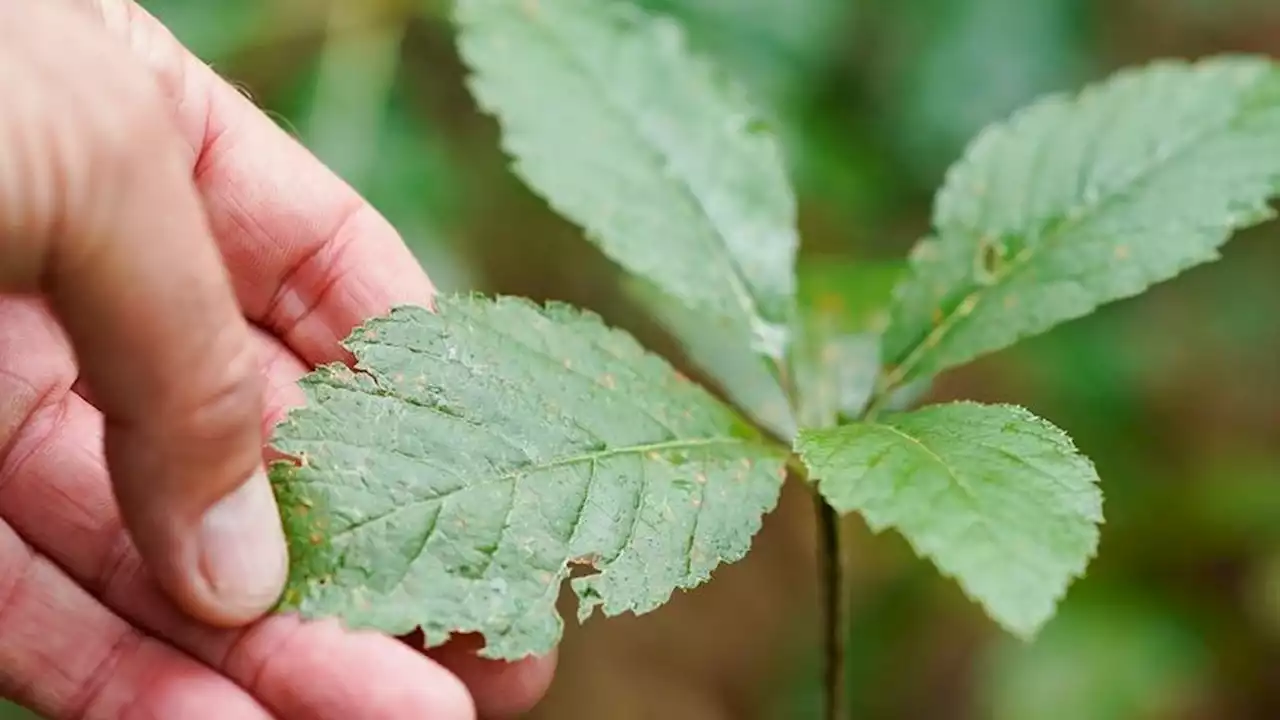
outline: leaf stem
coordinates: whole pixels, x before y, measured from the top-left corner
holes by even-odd
[[[822,497],[814,478],[809,478],[808,469],[796,454],[792,453],[788,459],[788,472],[808,485],[814,506],[817,535],[816,553],[818,581],[823,683],[820,717],[824,720],[848,720],[851,716],[847,695],[847,666],[849,627],[849,617],[844,568],[844,551],[839,513]],[[799,408],[794,373],[785,372],[792,367],[789,362],[780,366],[779,378],[794,411]]]
[[[826,720],[846,720],[851,717],[847,697],[848,604],[845,597],[845,578],[843,570],[843,545],[841,539],[839,515],[833,507],[825,501],[815,486],[812,493],[817,517],[818,539],[818,551],[823,641],[823,684],[824,688],[822,717]]]
[[[820,626],[821,632],[823,686],[820,717],[824,720],[848,720],[851,716],[847,695],[847,664],[849,628],[849,618],[843,562],[844,556],[839,513],[825,501],[814,482],[809,481],[807,469],[794,454],[787,463],[790,473],[804,481],[809,487],[814,505],[817,534],[817,548]]]

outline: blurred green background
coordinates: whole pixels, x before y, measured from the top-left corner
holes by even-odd
[[[860,720],[1175,720],[1280,718],[1280,318],[1280,224],[1271,224],[1235,239],[1223,260],[945,378],[933,396],[1020,402],[1068,430],[1099,467],[1107,497],[1100,557],[1063,603],[1060,614],[1032,645],[1009,640],[897,538],[872,536],[855,520],[857,546],[850,560],[855,608],[850,679]],[[806,254],[864,260],[898,257],[927,229],[930,194],[974,132],[1043,92],[1068,89],[1148,58],[1246,50],[1280,57],[1280,2],[1261,0],[634,0],[683,19],[696,47],[738,75],[781,128],[800,198]],[[402,231],[439,287],[563,299],[593,308],[679,361],[671,342],[629,302],[614,268],[507,173],[492,120],[478,115],[467,93],[442,3],[420,0],[152,0],[142,4],[362,192]],[[816,672],[812,524],[804,493],[792,486],[759,537],[753,555],[654,614],[569,628],[556,684],[533,718],[692,719],[813,718]]]

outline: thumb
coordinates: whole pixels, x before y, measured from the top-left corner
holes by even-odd
[[[0,292],[43,292],[69,334],[86,383],[105,418],[106,459],[123,519],[154,577],[185,610],[208,623],[233,626],[254,619],[276,602],[284,582],[287,560],[279,514],[262,468],[261,414],[264,380],[257,365],[251,331],[236,302],[189,172],[190,158],[151,75],[88,17],[58,3],[0,3],[0,196]]]

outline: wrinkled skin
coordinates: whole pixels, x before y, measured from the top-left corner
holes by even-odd
[[[287,408],[302,401],[294,382],[314,364],[348,359],[337,343],[354,325],[399,303],[430,304],[434,288],[388,222],[213,72],[185,51],[154,19],[127,0],[0,0],[0,321],[0,692],[54,719],[182,718],[188,720],[431,718],[445,720],[518,714],[540,699],[551,679],[554,657],[503,665],[479,660],[465,641],[425,654],[396,639],[281,615],[262,617],[279,595],[287,560],[274,500],[262,471],[264,437]]]

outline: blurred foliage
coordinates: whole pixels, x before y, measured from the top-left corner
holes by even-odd
[[[1030,645],[1009,640],[893,536],[874,536],[854,520],[848,530],[861,540],[850,562],[855,608],[850,676],[858,717],[867,720],[1207,720],[1280,718],[1280,320],[1280,225],[1272,223],[1232,242],[1223,260],[942,379],[930,395],[1021,403],[1069,431],[1098,465],[1107,495],[1100,557],[1040,637]],[[1280,55],[1280,4],[1264,0],[635,0],[684,22],[695,46],[739,78],[780,129],[800,195],[804,248],[813,267],[896,259],[927,230],[930,193],[974,131],[1042,93],[1066,89],[1153,57],[1244,51]],[[753,368],[716,367],[715,355],[682,341],[690,329],[647,317],[645,298],[621,282],[616,269],[508,174],[492,122],[474,111],[443,15],[444,0],[152,0],[144,2],[196,53],[237,84],[367,197],[398,227],[439,286],[562,299],[594,308],[696,374],[730,383]],[[746,561],[719,571],[715,581],[645,618],[595,622],[567,634],[558,680],[536,718],[651,718],[814,718],[815,649],[810,520],[804,493],[791,488]]]

